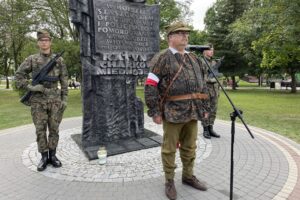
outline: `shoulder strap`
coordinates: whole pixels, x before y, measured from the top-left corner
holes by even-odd
[[[166,90],[163,96],[160,101],[160,108],[162,112],[162,109],[163,103],[167,96],[171,86],[172,86],[174,82],[178,77],[181,71],[182,71],[183,65],[184,64],[181,64],[178,71],[177,72],[171,81],[169,85],[168,85]]]

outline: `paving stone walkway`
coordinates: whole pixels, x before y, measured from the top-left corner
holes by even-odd
[[[159,147],[108,157],[106,165],[99,165],[97,160],[89,161],[71,138],[71,134],[80,134],[82,118],[63,119],[60,134],[60,141],[57,153],[63,164],[63,168],[55,169],[50,166],[43,172],[36,172],[36,166],[40,158],[35,141],[34,126],[28,125],[0,131],[0,200],[18,199],[23,200],[53,200],[57,199],[62,200],[90,199],[105,200],[165,200],[164,187],[164,178],[161,164]],[[233,196],[235,200],[251,200],[255,199],[264,200],[272,199],[281,200],[285,199],[294,200],[300,200],[300,145],[275,133],[258,128],[249,126],[256,139],[252,139],[241,124],[237,124],[236,129],[234,158],[235,162],[234,175],[234,190]],[[177,165],[175,183],[178,194],[178,200],[194,200],[199,199],[212,200],[229,199],[230,157],[230,145],[231,137],[230,130],[231,122],[217,120],[215,127],[216,131],[221,134],[221,138],[208,140],[203,138],[200,129],[197,144],[197,156],[195,164],[195,175],[208,184],[209,189],[205,193],[181,184],[181,170],[182,166],[178,154],[176,158]],[[149,118],[145,116],[145,127],[162,135],[162,127],[152,123]]]

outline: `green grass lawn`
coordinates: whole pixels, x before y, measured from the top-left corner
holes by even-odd
[[[300,93],[296,94],[291,94],[290,91],[281,90],[271,91],[267,89],[266,90],[258,89],[242,89],[234,91],[228,89],[227,92],[234,103],[236,107],[244,112],[243,117],[245,122],[249,125],[251,125],[275,132],[288,137],[300,144]],[[219,119],[230,121],[229,114],[233,111],[231,106],[223,93],[221,93],[219,101],[217,117]],[[137,90],[137,95],[143,99],[143,89],[141,88]],[[241,123],[239,119],[236,121]]]
[[[252,83],[241,80],[239,80],[238,85],[240,87],[259,87],[258,84],[259,83]]]
[[[227,91],[232,100],[235,104],[236,107],[244,112],[243,117],[247,124],[273,131],[280,134],[288,137],[300,144],[300,94],[292,94],[288,91],[282,90],[272,91],[268,90],[250,89],[252,90],[247,90]],[[229,113],[233,112],[232,108],[226,98],[224,94],[221,94],[219,103],[219,107],[218,111],[217,118],[230,121]],[[238,122],[241,120],[237,120]]]
[[[299,143],[300,143],[300,93],[294,94],[289,93],[289,91],[281,90],[274,91],[257,89],[245,89],[234,91],[229,90],[227,91],[233,101],[238,108],[244,111],[244,119],[247,124],[255,126],[279,133],[279,134],[284,135]],[[20,103],[18,93],[10,90],[0,90],[0,129],[8,128],[26,124],[32,123],[30,112],[30,108]],[[64,115],[64,118],[78,116],[82,115],[81,95],[79,90],[69,90],[69,98],[68,107]],[[221,93],[217,118],[230,121],[229,114],[233,111],[223,93]],[[143,88],[139,87],[136,94],[144,100]]]
[[[10,90],[0,90],[0,129],[10,128],[13,127],[26,124],[32,123],[30,107],[26,106],[19,102],[19,95],[17,92]],[[82,110],[80,90],[69,90],[69,95],[68,106],[64,114],[64,118],[77,116],[81,116],[82,114]]]

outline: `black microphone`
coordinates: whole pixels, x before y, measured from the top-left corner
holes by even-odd
[[[212,49],[208,46],[204,45],[187,45],[187,48],[186,46],[185,50],[190,51],[198,51],[202,53],[204,50],[208,50]]]

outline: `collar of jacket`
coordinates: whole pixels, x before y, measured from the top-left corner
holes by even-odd
[[[169,49],[174,55],[179,52],[179,51],[172,47],[169,47]],[[185,50],[184,54],[185,53],[189,54],[187,53],[191,53]]]

